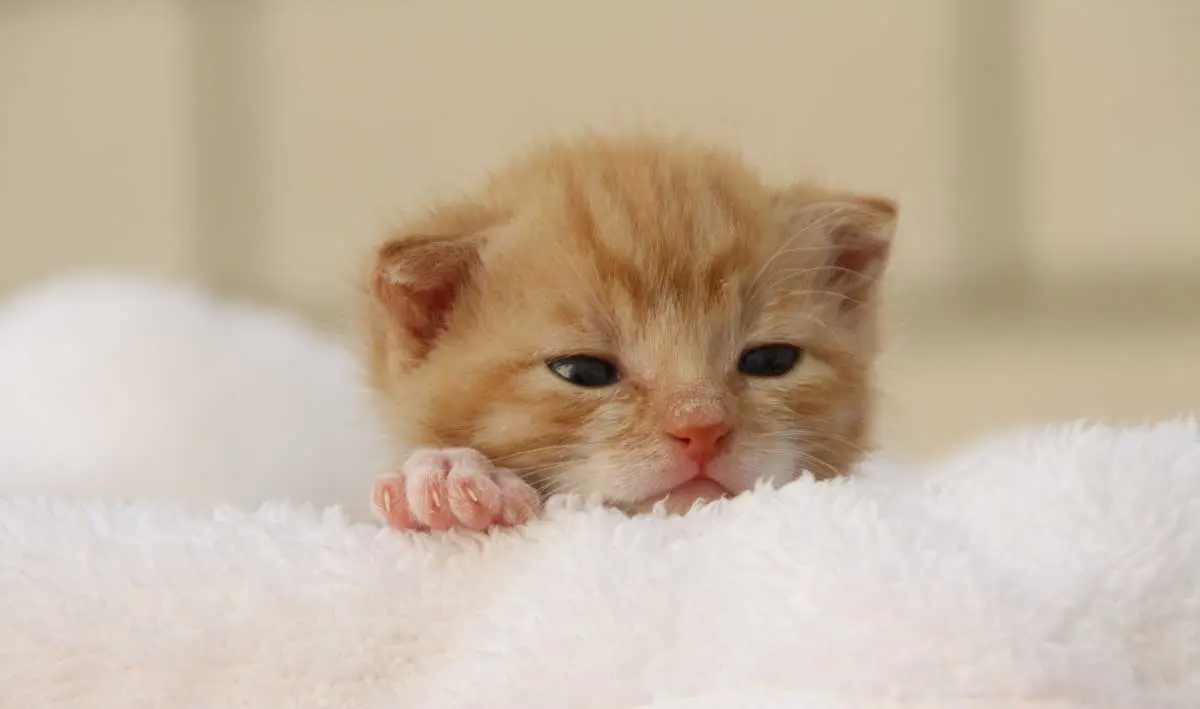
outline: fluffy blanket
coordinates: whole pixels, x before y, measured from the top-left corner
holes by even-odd
[[[68,276],[22,292],[0,306],[0,493],[49,493],[62,496],[184,503],[197,510],[225,503],[252,510],[268,500],[341,507],[358,520],[370,519],[367,491],[376,473],[391,461],[361,382],[357,356],[336,338],[322,335],[288,314],[214,297],[200,289],[98,271]]]
[[[915,472],[875,460],[855,479],[837,483],[803,481],[696,510],[684,517],[627,518],[577,501],[557,505],[546,519],[518,532],[484,535],[411,536],[348,523],[338,512],[271,505],[251,514],[226,509],[200,516],[162,505],[104,505],[10,496],[0,508],[0,707],[695,707],[1076,706],[1139,709],[1200,707],[1200,429],[1193,421],[1131,429],[1073,426],[1001,437],[941,466]]]
[[[362,523],[358,504],[382,456],[345,350],[278,315],[219,305],[193,293],[104,278],[66,282],[13,302],[0,319],[0,707],[166,707],[629,708],[1091,707],[1200,708],[1200,428],[1190,419],[1134,428],[1075,425],[1018,431],[981,442],[940,465],[910,467],[876,458],[851,480],[763,490],[676,517],[626,518],[580,500],[559,500],[544,520],[516,532],[486,535],[409,536]]]

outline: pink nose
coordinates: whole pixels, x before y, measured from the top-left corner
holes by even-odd
[[[685,456],[697,463],[703,464],[715,457],[720,450],[730,431],[729,425],[723,421],[701,425],[686,425],[666,429],[667,435],[679,443],[683,448]]]

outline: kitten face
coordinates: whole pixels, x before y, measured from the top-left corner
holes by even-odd
[[[886,261],[895,208],[885,200],[832,193],[810,186],[773,190],[730,155],[676,142],[594,139],[550,147],[501,172],[482,196],[435,211],[382,249],[372,282],[371,370],[406,445],[475,447],[501,466],[516,470],[544,491],[598,494],[610,502],[631,504],[655,498],[700,475],[736,494],[763,480],[779,485],[808,470],[820,478],[842,474],[862,452],[870,413],[870,373],[875,351],[875,285]]]

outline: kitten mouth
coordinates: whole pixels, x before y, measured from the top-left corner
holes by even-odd
[[[712,499],[731,496],[732,491],[714,477],[713,473],[718,472],[716,468],[722,463],[719,459],[695,464],[691,464],[686,479],[663,492],[658,495],[659,499],[673,499],[677,497],[694,496],[698,498]]]
[[[668,491],[667,496],[672,497],[679,495],[693,495],[706,498],[726,497],[730,494],[729,490],[718,482],[705,476],[699,476],[684,482]]]
[[[655,495],[640,503],[633,505],[628,509],[635,513],[644,513],[650,511],[659,503],[664,503],[667,510],[670,514],[682,514],[691,509],[694,504],[698,502],[703,503],[731,497],[732,493],[719,483],[709,478],[701,476],[692,478],[662,493]]]

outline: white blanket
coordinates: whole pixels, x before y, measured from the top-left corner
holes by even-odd
[[[14,497],[0,501],[0,707],[710,707],[1061,706],[1194,709],[1200,705],[1200,427],[1182,420],[1137,430],[1076,426],[999,438],[942,467],[917,472],[875,460],[858,478],[839,483],[797,482],[778,491],[764,490],[678,518],[630,518],[581,504],[557,506],[547,518],[520,532],[491,536],[409,536],[348,523],[337,513],[273,506],[249,515],[228,509],[197,517],[166,506],[117,506]]]
[[[24,492],[188,503],[194,510],[226,503],[250,510],[269,500],[341,506],[358,519],[368,519],[367,494],[375,475],[391,460],[369,405],[355,353],[334,338],[323,336],[287,314],[212,297],[202,290],[113,274],[97,273],[66,277],[26,291],[0,305],[0,494]]]
[[[29,294],[0,311],[0,708],[321,707],[630,709],[1069,706],[1162,709],[1200,708],[1200,432],[1194,420],[1123,429],[1077,425],[1002,435],[940,465],[913,469],[876,459],[849,481],[764,490],[678,518],[628,518],[575,501],[561,501],[545,520],[516,533],[493,536],[404,536],[358,522],[371,476],[386,459],[346,350],[279,315],[217,303],[197,293],[118,279],[70,280]],[[275,503],[249,513],[264,498],[342,505],[352,516]]]

